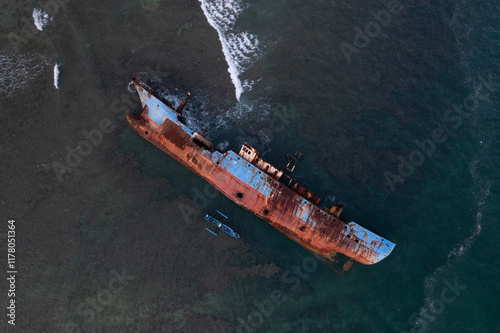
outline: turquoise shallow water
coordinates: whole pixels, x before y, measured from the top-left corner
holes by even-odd
[[[499,276],[498,239],[500,141],[499,132],[500,70],[499,7],[493,2],[439,1],[313,1],[143,1],[138,2],[68,3],[51,12],[53,19],[42,32],[32,29],[32,8],[44,8],[45,3],[7,4],[1,31],[2,106],[7,131],[2,132],[2,187],[10,189],[0,198],[7,218],[17,218],[21,223],[19,253],[26,266],[19,284],[21,330],[26,332],[55,331],[128,332],[500,332],[498,321]],[[296,180],[324,198],[322,204],[345,203],[343,219],[356,222],[398,244],[391,256],[373,267],[356,264],[346,276],[339,276],[285,236],[206,186],[203,181],[135,134],[126,124],[124,113],[139,111],[137,95],[126,88],[132,74],[141,76],[176,106],[189,88],[194,94],[186,110],[189,127],[208,130],[207,137],[223,149],[237,148],[246,141],[261,151],[264,159],[281,168],[286,164],[285,153],[300,150],[306,155],[295,171]],[[109,118],[115,128],[59,181],[52,167],[54,160],[65,164],[66,146],[75,147],[84,137],[81,130],[95,129],[103,118]],[[242,239],[238,242],[206,235],[199,222],[206,211],[223,210]],[[111,270],[124,270],[137,277],[100,310],[87,302],[108,287]],[[54,89],[52,67],[60,63],[59,90]],[[25,37],[30,43],[13,45],[9,32]],[[12,331],[3,321],[1,331]]]

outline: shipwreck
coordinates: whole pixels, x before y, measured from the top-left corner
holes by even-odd
[[[340,272],[345,273],[352,265],[353,261],[368,265],[375,264],[387,257],[394,250],[395,244],[353,222],[346,223],[339,218],[343,208],[343,204],[320,208],[320,197],[298,183],[293,184],[290,176],[300,155],[292,156],[286,168],[281,170],[269,164],[260,157],[258,151],[248,144],[244,144],[238,152],[230,150],[224,152],[219,150],[205,136],[194,131],[187,127],[182,111],[190,96],[189,91],[187,96],[178,108],[174,109],[143,82],[134,77],[133,82],[138,93],[142,104],[142,114],[129,114],[127,118],[129,124],[137,133],[183,165],[211,184],[227,197],[239,205],[262,219],[294,241],[311,251],[328,263],[338,263],[338,253],[342,254],[350,258],[341,267]]]

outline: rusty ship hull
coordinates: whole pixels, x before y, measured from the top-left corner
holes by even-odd
[[[142,114],[128,114],[127,119],[130,125],[137,133],[183,165],[204,179],[233,201],[279,230],[291,239],[328,261],[334,262],[338,252],[360,263],[368,265],[377,263],[389,255],[396,245],[353,222],[345,223],[338,218],[341,210],[338,206],[318,208],[319,198],[298,184],[292,188],[279,181],[283,172],[275,168],[258,157],[258,152],[249,145],[244,145],[239,153],[230,150],[225,152],[218,151],[210,141],[187,127],[180,112],[186,101],[176,110],[170,107],[145,84],[134,77],[133,81],[142,103]]]

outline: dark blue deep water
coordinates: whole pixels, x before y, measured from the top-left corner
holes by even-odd
[[[500,5],[493,1],[398,1],[200,0],[178,1],[143,0],[137,1],[45,2],[3,3],[0,36],[0,108],[4,125],[1,134],[2,233],[7,231],[7,220],[15,218],[19,227],[18,240],[19,262],[18,324],[13,328],[2,315],[1,332],[304,332],[499,332],[500,262],[498,257],[500,161]],[[203,127],[220,150],[235,149],[247,142],[260,150],[263,158],[280,168],[286,164],[285,153],[300,150],[305,156],[295,170],[295,179],[323,198],[322,204],[345,203],[342,219],[360,224],[398,244],[390,256],[374,266],[355,265],[345,277],[337,274],[279,232],[206,186],[203,181],[142,139],[126,125],[125,114],[139,111],[139,100],[128,85],[133,74],[143,78],[176,106],[189,88],[193,94],[186,111],[188,125],[200,132]],[[218,209],[226,213],[242,240],[236,241],[220,235],[216,238],[204,231],[203,214]],[[71,160],[68,153],[97,128],[102,132],[78,160]],[[115,273],[125,270],[132,277],[115,293],[109,284]],[[35,28],[33,9],[42,9],[51,17],[41,31]],[[108,133],[101,129],[104,118],[114,127]],[[59,71],[56,90],[53,70],[57,63]],[[8,302],[2,285],[1,302]]]

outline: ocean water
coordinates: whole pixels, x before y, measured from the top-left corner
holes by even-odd
[[[7,322],[6,310],[0,325],[0,332],[489,332],[500,332],[498,239],[500,142],[498,105],[500,101],[500,7],[493,1],[327,1],[193,0],[91,1],[80,3],[67,0],[17,2],[5,0],[0,15],[0,112],[2,116],[0,238],[4,254],[8,219],[16,219],[16,327]],[[278,167],[286,166],[286,152],[301,151],[304,155],[294,172],[296,180],[324,198],[321,204],[345,203],[342,219],[355,222],[398,244],[390,256],[374,266],[356,265],[342,277],[274,229],[230,201],[133,132],[125,122],[128,112],[140,112],[139,99],[130,85],[132,75],[141,77],[176,107],[189,89],[193,94],[185,111],[189,127],[206,133],[219,149],[237,149],[246,142],[260,150],[263,158]],[[214,236],[204,230],[203,214],[222,210],[242,239]],[[2,284],[1,303],[6,309],[8,284]]]

